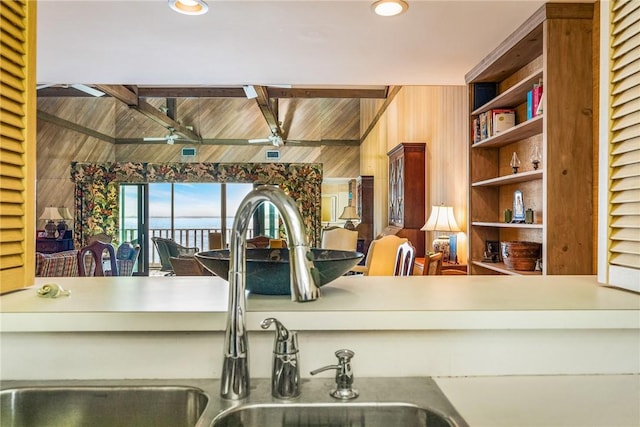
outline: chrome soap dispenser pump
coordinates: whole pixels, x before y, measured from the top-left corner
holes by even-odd
[[[273,397],[281,399],[291,399],[299,396],[300,392],[300,373],[299,369],[297,332],[290,331],[280,322],[275,318],[267,318],[261,322],[261,327],[267,330],[273,323],[276,327],[273,354],[272,371],[271,388]]]

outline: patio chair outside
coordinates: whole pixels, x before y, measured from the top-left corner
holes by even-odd
[[[160,271],[166,272],[169,274],[174,274],[174,271],[170,261],[170,257],[194,256],[200,249],[196,247],[185,247],[170,239],[158,237],[152,237],[151,239],[155,246],[159,256],[161,265]]]

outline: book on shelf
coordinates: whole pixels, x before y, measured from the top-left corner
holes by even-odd
[[[492,131],[491,135],[494,136],[510,128],[514,127],[516,123],[515,116],[515,110],[511,109],[495,109],[491,110],[492,120]]]
[[[480,121],[478,117],[476,117],[475,119],[474,117],[472,124],[473,124],[472,133],[472,143],[476,144],[474,143],[480,142],[481,138],[480,131]]]
[[[543,92],[540,96],[540,98],[535,112],[535,116],[539,116],[539,115],[543,114],[543,102],[544,94]]]
[[[536,84],[532,90],[532,117],[536,117],[538,114],[538,108],[540,104],[543,91],[543,88],[541,84]]]
[[[527,92],[527,120],[534,118],[542,113],[541,100],[542,102],[543,89],[542,82],[535,84],[531,90]]]

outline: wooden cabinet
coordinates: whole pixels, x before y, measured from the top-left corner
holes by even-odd
[[[546,3],[535,14],[466,75],[470,98],[469,205],[469,264],[471,274],[593,274],[593,250],[594,246],[593,223],[593,113],[592,32],[593,4],[560,4]],[[507,269],[503,263],[482,262],[486,241],[504,241],[508,240],[534,241],[542,244],[542,272],[525,272]],[[474,142],[474,119],[494,109],[513,109],[516,113],[516,127]],[[513,197],[516,190],[522,191],[525,209],[533,209],[534,223],[504,223],[504,210],[513,208]],[[532,118],[527,119],[527,92],[538,82],[543,82],[542,113]],[[474,99],[489,82],[495,83],[496,95],[487,101]],[[531,153],[537,148],[543,157],[537,170],[530,161]],[[515,151],[522,162],[516,174],[512,172],[510,161]]]
[[[425,257],[425,233],[419,229],[425,224],[425,143],[401,143],[388,152],[389,164],[389,206],[388,215],[390,228],[398,230],[392,234],[408,238],[416,249],[416,256]]]
[[[38,238],[36,241],[36,252],[45,253],[53,253],[65,251],[74,249],[73,239],[42,239]]]
[[[362,253],[366,254],[369,246],[373,238],[373,222],[374,218],[373,214],[374,186],[373,176],[361,176],[352,181],[355,188],[355,199],[357,212],[360,218],[360,222],[356,228],[359,238],[363,241],[362,246],[363,250]]]

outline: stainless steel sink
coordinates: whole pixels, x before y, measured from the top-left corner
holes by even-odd
[[[17,427],[229,427],[290,427],[294,426],[333,427],[393,427],[469,427],[431,378],[418,377],[406,378],[355,378],[354,386],[359,392],[359,397],[349,401],[336,400],[328,394],[335,385],[333,375],[325,377],[303,378],[300,397],[290,400],[275,399],[271,395],[270,379],[253,378],[249,397],[240,401],[226,400],[219,397],[220,381],[211,379],[156,380],[86,380],[2,381],[0,395],[0,426]]]
[[[255,383],[247,401],[228,403],[212,421],[211,427],[251,427],[255,426],[282,427],[387,427],[391,426],[414,427],[464,427],[468,426],[431,378],[356,378],[354,386],[359,392],[359,398],[347,401],[333,399],[328,393],[334,385],[333,379],[321,379],[303,380],[301,397],[288,401],[271,399],[268,381]]]
[[[387,427],[391,426],[414,427],[451,427],[455,425],[449,422],[444,416],[416,406],[399,403],[385,403],[381,404],[371,403],[338,403],[334,404],[285,404],[263,405],[247,405],[231,410],[214,422],[213,427],[289,426],[306,427],[339,427],[343,426],[356,427]]]
[[[32,427],[60,426],[69,427],[84,426],[101,427],[130,426],[145,427],[182,427],[195,426],[207,405],[208,399],[202,390],[189,387],[163,386],[96,386],[92,387],[78,386],[60,386],[58,387],[31,387],[6,389],[0,392],[0,425],[15,427]]]

